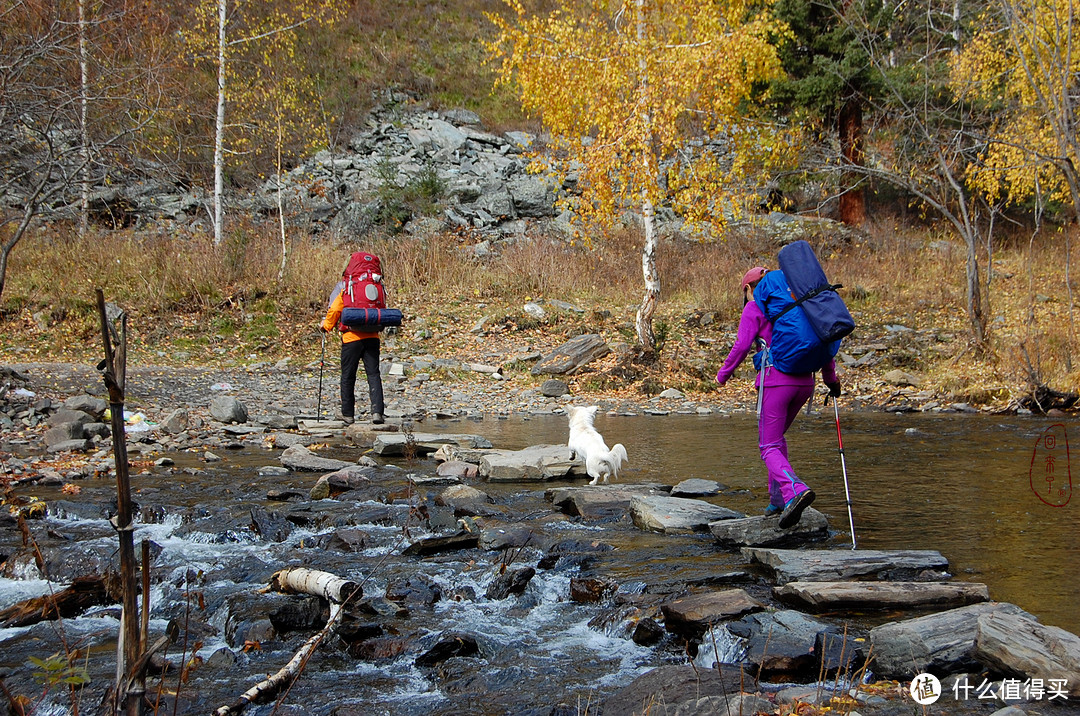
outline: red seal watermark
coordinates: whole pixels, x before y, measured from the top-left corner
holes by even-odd
[[[1072,491],[1069,447],[1065,426],[1059,423],[1047,427],[1038,439],[1033,449],[1031,464],[1029,471],[1030,486],[1035,495],[1045,504],[1055,507],[1064,507],[1070,502]]]

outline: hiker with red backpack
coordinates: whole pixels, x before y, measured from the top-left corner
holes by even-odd
[[[785,434],[804,404],[813,396],[815,384],[814,372],[820,371],[833,399],[842,393],[833,358],[839,347],[840,339],[854,329],[854,323],[836,292],[840,285],[829,285],[809,245],[800,240],[781,249],[779,260],[782,270],[771,271],[759,266],[748,270],[741,281],[744,304],[735,342],[716,378],[721,386],[727,381],[753,348],[759,349],[754,358],[757,375],[760,454],[767,468],[770,502],[765,511],[766,516],[780,515],[779,527],[788,528],[798,523],[804,510],[815,500],[815,494],[796,473],[788,460]]]
[[[341,418],[347,425],[355,421],[355,383],[359,365],[363,364],[368,383],[372,424],[383,424],[385,411],[383,389],[380,368],[380,345],[379,332],[387,325],[401,325],[401,313],[395,309],[387,309],[382,281],[381,260],[370,252],[357,252],[352,254],[340,281],[334,288],[327,313],[320,327],[326,333],[338,328],[342,335],[340,390],[341,396]]]

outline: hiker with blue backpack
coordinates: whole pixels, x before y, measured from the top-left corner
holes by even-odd
[[[401,312],[396,309],[387,309],[382,281],[382,271],[379,257],[369,252],[357,252],[352,254],[340,281],[336,285],[332,293],[327,313],[320,327],[326,334],[336,328],[341,331],[342,348],[340,366],[341,419],[348,425],[355,421],[355,382],[360,364],[363,364],[368,384],[372,424],[385,423],[383,388],[380,369],[380,342],[379,333],[387,325],[401,325]]]
[[[815,494],[796,473],[789,461],[785,434],[803,406],[814,395],[815,372],[819,371],[834,400],[841,392],[833,358],[838,350],[841,338],[853,330],[854,322],[836,291],[840,286],[829,284],[809,244],[799,241],[784,247],[778,256],[781,270],[772,271],[760,266],[748,270],[741,281],[744,303],[735,343],[715,379],[723,386],[753,348],[757,350],[753,363],[758,372],[755,385],[758,389],[759,445],[761,456],[767,468],[770,500],[765,516],[780,515],[779,526],[786,529],[798,523],[804,510],[815,500]]]

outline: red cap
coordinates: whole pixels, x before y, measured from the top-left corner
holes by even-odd
[[[758,266],[751,269],[744,274],[742,281],[742,288],[745,289],[751,284],[760,280],[768,271],[766,268]]]

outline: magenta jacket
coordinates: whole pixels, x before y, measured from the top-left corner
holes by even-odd
[[[727,381],[754,347],[755,340],[760,337],[770,346],[772,338],[772,325],[761,311],[756,302],[751,300],[744,306],[739,325],[735,342],[723,365],[717,373],[717,382],[723,384]],[[815,381],[813,373],[797,374],[786,374],[771,366],[766,372],[765,386],[790,385],[813,385]],[[830,360],[821,370],[822,378],[825,383],[837,382],[834,360]],[[760,375],[755,381],[755,385],[759,385]]]

